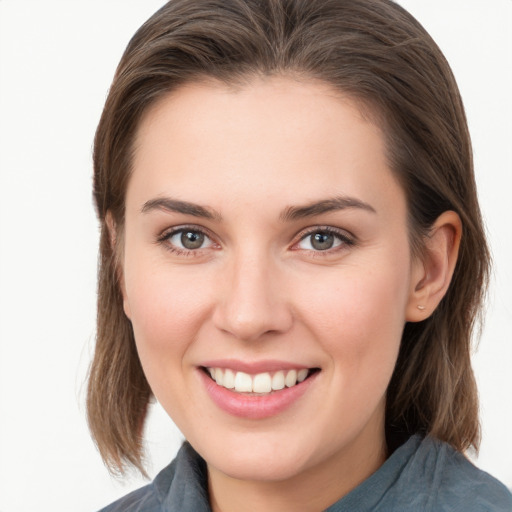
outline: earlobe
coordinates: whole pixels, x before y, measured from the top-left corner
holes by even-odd
[[[115,267],[116,276],[123,299],[123,308],[128,319],[131,319],[131,313],[125,287],[124,272],[120,255],[122,251],[118,244],[122,243],[119,234],[117,226],[112,214],[109,210],[105,217],[105,221],[113,254],[115,255]]]
[[[456,265],[462,232],[462,224],[459,215],[452,211],[446,211],[438,217],[424,241],[424,250],[421,260],[414,264],[412,273],[411,290],[406,312],[406,320],[410,322],[416,322],[424,320],[430,316],[444,297],[449,287]]]

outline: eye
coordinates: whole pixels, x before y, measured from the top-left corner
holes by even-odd
[[[214,244],[210,237],[201,230],[193,228],[186,228],[181,227],[167,232],[160,237],[159,242],[165,243],[170,250],[180,253],[186,253],[190,251],[195,251],[207,248],[212,247]]]
[[[203,233],[196,231],[187,230],[183,230],[183,231],[175,233],[169,240],[173,245],[180,246],[186,249],[191,250],[198,249],[202,247],[204,243],[207,238]]]
[[[337,248],[343,245],[353,245],[355,242],[346,235],[330,228],[330,229],[325,228],[317,229],[309,232],[302,236],[296,247],[301,250],[326,251]]]

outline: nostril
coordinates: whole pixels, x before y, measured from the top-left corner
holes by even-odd
[[[228,305],[219,305],[213,317],[214,323],[218,329],[233,336],[238,340],[250,342],[255,341],[263,337],[273,336],[285,333],[290,329],[293,323],[293,319],[291,314],[286,308],[286,306],[262,304],[244,304],[239,301]]]
[[[283,286],[279,286],[281,279],[267,253],[254,256],[254,246],[250,253],[238,254],[237,260],[225,268],[225,273],[219,275],[218,300],[214,307],[213,320],[216,327],[242,341],[254,341],[263,336],[275,335],[288,331],[292,323],[292,316],[288,302],[283,295]]]

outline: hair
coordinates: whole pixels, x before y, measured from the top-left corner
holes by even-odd
[[[375,117],[384,134],[390,167],[401,184],[407,199],[412,252],[421,255],[422,243],[436,219],[444,211],[453,210],[461,217],[463,232],[457,264],[448,292],[432,315],[422,322],[405,324],[397,364],[387,391],[386,434],[389,452],[413,434],[431,435],[452,445],[456,450],[478,449],[480,435],[477,391],[470,361],[473,330],[481,314],[489,272],[490,259],[477,198],[470,140],[463,105],[454,77],[445,58],[425,29],[405,10],[390,0],[172,0],[155,13],[132,37],[119,63],[96,133],[94,147],[94,197],[101,228],[98,291],[97,340],[88,383],[87,408],[89,426],[104,461],[112,472],[123,472],[131,464],[143,472],[143,426],[152,393],[138,358],[131,323],[125,315],[118,274],[119,241],[113,248],[107,222],[110,214],[122,239],[125,194],[131,171],[134,139],[143,114],[161,98],[182,85],[203,80],[215,80],[228,85],[242,85],[254,78],[282,75],[322,81],[357,102]]]

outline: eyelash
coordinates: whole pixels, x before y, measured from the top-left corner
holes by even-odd
[[[291,250],[312,252],[317,257],[330,254],[344,248],[351,247],[356,245],[356,241],[354,237],[343,230],[338,229],[331,226],[316,226],[303,231],[298,236],[298,241],[293,243]],[[185,226],[187,225],[173,228],[164,232],[158,236],[156,242],[164,246],[169,251],[180,256],[193,257],[200,255],[203,250],[212,246],[219,246],[213,240],[213,238],[207,230],[194,226]],[[210,240],[211,244],[209,247],[200,247],[196,249],[188,249],[178,247],[170,242],[170,239],[176,235],[184,232],[189,232],[199,234]],[[297,247],[301,242],[315,234],[324,234],[331,235],[336,238],[340,242],[337,246],[323,250],[303,249]]]
[[[185,226],[187,225],[173,228],[164,232],[157,238],[156,242],[164,246],[166,250],[170,251],[170,252],[181,256],[192,257],[199,256],[205,248],[189,249],[178,247],[170,242],[171,238],[177,234],[189,232],[199,234],[210,240],[212,246],[219,246],[213,240],[213,238],[206,229],[193,226]]]
[[[343,230],[338,229],[331,226],[315,226],[304,231],[299,234],[299,240],[293,244],[293,248],[297,247],[300,243],[313,235],[320,234],[324,234],[331,235],[339,240],[340,244],[337,246],[323,250],[317,250],[303,249],[297,248],[293,250],[302,251],[310,251],[317,257],[327,256],[328,255],[348,247],[352,247],[356,245],[356,240],[354,236]]]

